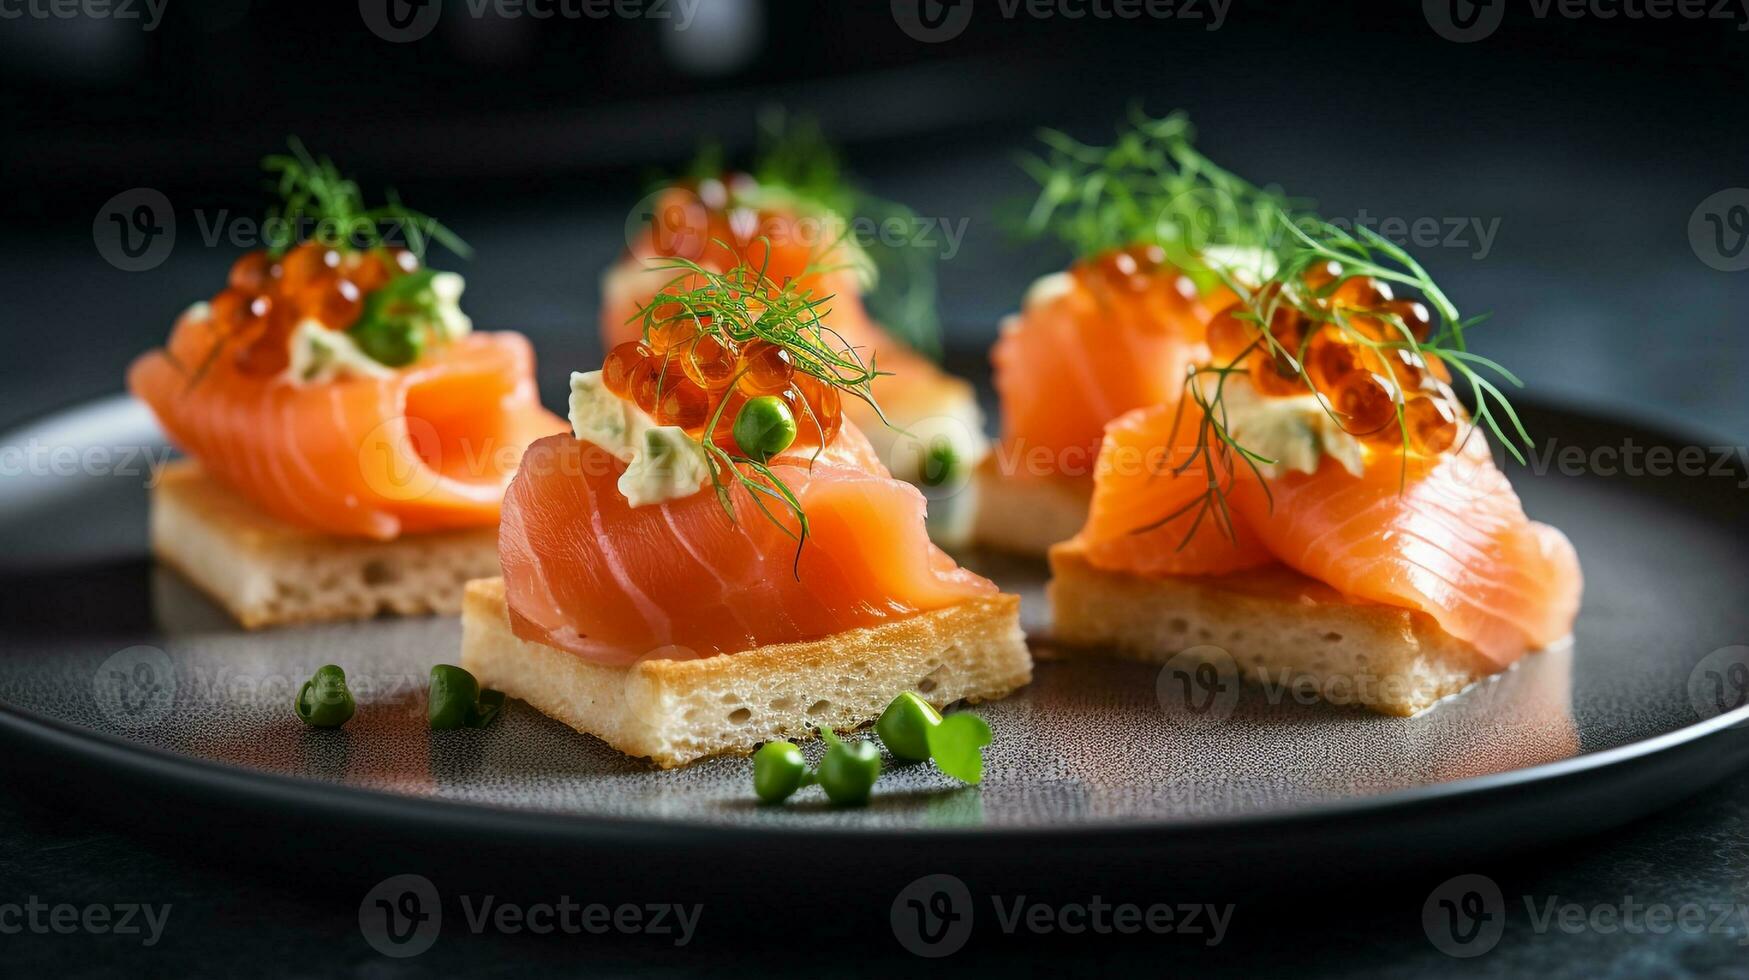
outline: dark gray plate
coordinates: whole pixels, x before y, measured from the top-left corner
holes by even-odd
[[[211,806],[235,805],[312,818],[495,835],[499,839],[592,846],[629,838],[703,846],[815,838],[909,847],[946,840],[1009,849],[1020,841],[1051,854],[1105,841],[1169,852],[1223,838],[1281,851],[1320,840],[1383,858],[1452,838],[1518,845],[1621,821],[1698,789],[1749,759],[1748,709],[1738,688],[1749,654],[1749,543],[1740,467],[1712,475],[1666,476],[1563,472],[1563,448],[1682,446],[1681,440],[1544,408],[1526,419],[1557,455],[1546,471],[1513,474],[1530,514],[1566,529],[1584,562],[1588,587],[1573,649],[1537,654],[1503,676],[1410,720],[1315,702],[1280,688],[1246,687],[1229,716],[1192,715],[1158,692],[1159,669],[1115,662],[1040,663],[1035,684],[1007,700],[975,707],[997,733],[983,787],[964,789],[925,766],[890,770],[870,808],[844,811],[817,804],[814,789],[783,809],[751,805],[748,761],[722,758],[658,773],[515,702],[489,730],[431,734],[423,723],[425,678],[432,663],[455,661],[460,629],[452,618],[389,620],[244,634],[179,579],[145,559],[145,465],[165,452],[148,417],[116,398],[52,416],[0,442],[30,473],[0,482],[0,735],[92,785],[139,784]],[[340,732],[307,731],[289,711],[296,685],[325,662],[344,664],[361,708]],[[1029,625],[1043,625],[1040,567],[972,555],[969,561],[1026,598]]]

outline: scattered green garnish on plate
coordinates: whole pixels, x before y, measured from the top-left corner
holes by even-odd
[[[829,745],[819,767],[817,780],[831,802],[838,805],[861,805],[866,803],[881,770],[880,753],[873,743],[864,739],[846,743],[828,728],[820,733]]]
[[[992,743],[993,735],[986,721],[968,712],[944,716],[915,692],[903,692],[890,703],[875,724],[876,735],[896,760],[913,764],[933,759],[940,771],[969,784],[979,784],[983,774],[982,749]],[[818,782],[832,803],[842,805],[865,804],[881,771],[880,754],[871,741],[845,742],[828,728],[820,733],[828,746],[816,773],[810,772],[799,747],[788,741],[769,742],[754,754],[754,786],[756,795],[765,803],[781,802],[805,786]]]
[[[338,728],[354,716],[356,703],[347,687],[343,669],[330,663],[319,668],[312,677],[301,686],[294,704],[294,710],[298,717],[309,726],[319,728]]]
[[[799,747],[790,741],[775,741],[764,744],[754,755],[754,785],[756,794],[764,803],[777,803],[786,799],[803,786],[812,784],[815,780]]]
[[[482,691],[477,681],[471,673],[457,666],[440,664],[431,669],[428,703],[428,719],[431,730],[451,730],[465,727],[484,728],[498,715],[505,699],[504,693],[491,690]]]
[[[928,731],[942,722],[942,715],[931,705],[914,692],[904,692],[894,699],[883,712],[876,724],[876,733],[886,747],[897,759],[908,762],[926,762],[931,756],[928,738]]]

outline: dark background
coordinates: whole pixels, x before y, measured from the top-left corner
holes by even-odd
[[[1042,124],[1103,140],[1129,104],[1191,111],[1207,153],[1244,175],[1317,199],[1327,214],[1478,221],[1498,229],[1485,257],[1477,240],[1418,253],[1465,312],[1495,312],[1475,346],[1521,371],[1534,394],[1740,444],[1749,424],[1742,372],[1749,273],[1719,272],[1702,262],[1688,232],[1690,216],[1710,194],[1749,184],[1749,14],[1733,8],[1734,20],[1538,15],[1532,3],[1504,1],[1504,21],[1490,38],[1462,45],[1440,37],[1419,3],[1344,5],[1233,0],[1218,31],[1203,20],[1004,17],[998,0],[975,0],[971,24],[954,40],[922,44],[900,30],[887,1],[704,0],[689,31],[653,18],[477,17],[451,2],[429,37],[394,44],[370,32],[356,3],[170,2],[157,29],[89,16],[0,18],[0,341],[0,425],[119,389],[128,360],[162,339],[178,310],[217,291],[235,249],[203,242],[199,223],[260,214],[268,202],[256,162],[294,133],[361,179],[372,197],[391,182],[409,203],[443,218],[476,248],[472,261],[438,260],[468,275],[467,308],[481,327],[522,329],[535,339],[551,405],[564,375],[594,358],[599,274],[623,246],[623,224],[651,172],[680,167],[707,137],[744,152],[761,105],[815,114],[870,188],[933,219],[970,222],[964,248],[941,265],[941,304],[951,346],[976,359],[1032,278],[1060,267],[1067,256],[1052,245],[1013,246],[992,216],[1031,186],[1013,162]],[[313,974],[384,967],[354,936],[352,891],[330,903],[212,859],[183,861],[180,844],[136,840],[112,821],[37,801],[49,787],[31,781],[0,804],[0,900],[53,891],[64,900],[173,900],[200,937],[176,949],[176,973],[215,974],[271,965]],[[1615,835],[1488,868],[1510,887],[1587,902],[1749,899],[1744,823],[1749,791],[1739,783]],[[1420,881],[1394,884],[1408,903],[1368,904],[1373,882],[1334,882],[1326,899],[1297,899],[1219,960],[1158,957],[1142,943],[1099,950],[1118,965],[1266,968],[1414,975],[1463,969],[1425,943],[1414,907]],[[1551,936],[1514,936],[1481,965],[1496,974],[1598,975],[1743,970],[1741,949],[1708,937]],[[125,273],[104,260],[93,238],[106,201],[142,186],[169,198],[179,229],[169,260],[148,271]],[[418,965],[461,973],[511,968],[524,958],[580,971],[588,961],[561,943],[526,952],[501,941],[475,947],[452,942]],[[880,968],[832,949],[770,959],[754,934],[674,961],[690,967]],[[84,960],[118,971],[171,966],[85,937],[12,937],[40,964]],[[607,951],[609,971],[661,961],[661,949]],[[980,951],[1019,974],[1040,968],[1034,950]],[[1057,950],[1091,966],[1088,948],[1065,942]],[[779,923],[785,935],[808,915],[791,909]]]

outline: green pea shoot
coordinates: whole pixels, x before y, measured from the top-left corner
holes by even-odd
[[[484,728],[497,716],[505,700],[503,693],[491,690],[481,691],[479,684],[471,673],[457,666],[440,664],[431,669],[428,699],[428,719],[431,730],[450,730],[465,727]]]
[[[783,451],[793,444],[797,433],[796,421],[789,407],[776,396],[766,395],[750,399],[740,409],[733,424],[733,435],[738,446],[747,457],[762,461]]]
[[[356,706],[353,697],[347,687],[343,668],[329,663],[319,668],[312,677],[302,685],[294,702],[294,709],[297,716],[309,726],[317,728],[337,728],[354,716]]]

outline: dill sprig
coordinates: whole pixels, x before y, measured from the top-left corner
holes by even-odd
[[[1041,187],[1020,228],[1026,237],[1056,236],[1080,258],[1131,245],[1159,245],[1174,265],[1193,275],[1205,289],[1213,284],[1212,256],[1272,248],[1277,238],[1274,216],[1300,207],[1277,188],[1258,187],[1213,162],[1194,148],[1195,128],[1182,111],[1155,119],[1136,107],[1110,146],[1085,144],[1057,130],[1040,130],[1045,154],[1022,157],[1021,166]]]
[[[763,341],[786,350],[796,371],[843,394],[864,401],[885,421],[870,385],[885,373],[877,369],[873,353],[867,359],[828,323],[832,295],[816,296],[794,279],[772,280],[765,266],[755,268],[743,262],[728,271],[717,272],[683,256],[654,261],[652,268],[676,271],[677,275],[630,319],[640,325],[646,341],[674,323],[688,324],[699,337],[710,336],[738,351],[754,341]],[[732,522],[736,517],[730,486],[740,485],[769,520],[797,543],[797,567],[809,533],[809,521],[798,497],[765,461],[721,446],[714,437],[729,400],[724,397],[714,406],[696,439],[706,455],[714,494]],[[810,463],[826,448],[826,431],[806,397],[798,399],[819,439]],[[674,360],[668,357],[657,381],[658,398]],[[794,518],[795,531],[769,507],[774,503]],[[740,377],[737,373],[729,384],[731,390]]]
[[[1474,409],[1463,440],[1486,428],[1520,464],[1526,460],[1520,448],[1532,441],[1501,384],[1522,388],[1522,380],[1497,362],[1468,350],[1466,333],[1486,316],[1464,317],[1423,266],[1401,247],[1364,226],[1355,235],[1311,214],[1279,211],[1273,217],[1281,232],[1272,253],[1276,271],[1260,284],[1218,267],[1223,284],[1237,295],[1242,308],[1235,316],[1252,325],[1253,339],[1227,362],[1192,367],[1185,382],[1186,394],[1202,413],[1191,456],[1172,470],[1176,476],[1200,466],[1208,484],[1203,495],[1139,531],[1152,530],[1194,511],[1195,516],[1180,546],[1187,545],[1203,520],[1212,517],[1231,539],[1233,532],[1226,496],[1236,475],[1236,460],[1243,462],[1269,493],[1260,468],[1277,462],[1240,444],[1231,432],[1224,398],[1226,381],[1254,355],[1273,357],[1278,367],[1288,367],[1338,427],[1350,432],[1342,416],[1316,386],[1306,370],[1306,352],[1313,337],[1323,328],[1336,328],[1343,340],[1371,351],[1375,363],[1409,352],[1419,364],[1438,358],[1469,388]],[[1365,277],[1413,290],[1431,309],[1437,327],[1422,341],[1397,312],[1354,308],[1328,301],[1346,278]],[[1289,307],[1305,319],[1300,348],[1289,350],[1268,328],[1283,307]],[[1412,447],[1404,416],[1408,396],[1394,384],[1392,394],[1402,449],[1402,482],[1406,482]],[[1308,269],[1333,261],[1341,267],[1341,275],[1315,289],[1304,283]],[[1361,327],[1362,320],[1387,325],[1383,338]],[[1185,403],[1181,400],[1169,442],[1175,445]]]
[[[297,137],[288,138],[289,153],[266,156],[261,165],[273,178],[269,185],[279,199],[270,209],[265,227],[273,230],[268,254],[276,258],[306,238],[313,238],[328,246],[367,249],[395,243],[385,238],[384,229],[399,229],[405,237],[405,246],[423,261],[430,243],[435,242],[466,259],[472,251],[458,236],[429,215],[403,205],[392,188],[385,192],[386,204],[367,208],[358,183],[344,177],[328,156],[314,157]]]
[[[752,187],[731,181],[727,188],[733,203],[756,207],[787,207],[843,227],[837,243],[853,248],[871,282],[865,299],[873,315],[893,335],[917,351],[937,360],[942,354],[940,319],[937,307],[938,257],[935,245],[916,240],[895,244],[882,235],[866,236],[867,242],[852,239],[852,223],[865,222],[879,229],[895,225],[918,229],[921,220],[911,208],[867,192],[847,172],[840,152],[825,135],[816,119],[772,106],[759,112],[754,149],[748,173],[753,179]],[[704,145],[687,171],[695,180],[720,179],[725,171],[725,155],[719,143]]]

